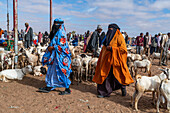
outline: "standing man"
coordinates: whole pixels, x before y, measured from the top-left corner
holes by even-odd
[[[157,47],[157,52],[160,53],[160,47],[161,43],[160,45],[161,41],[162,33],[160,33],[158,34]]]
[[[138,54],[142,54],[140,52],[143,46],[144,38],[143,37],[143,33],[140,33],[140,37],[139,35],[136,39],[136,45],[137,43],[136,48],[137,55]]]
[[[115,24],[110,24],[108,27],[108,31],[106,35],[106,38],[103,44],[102,50],[100,54],[95,72],[95,75],[93,79],[94,82],[97,83],[97,88],[98,96],[96,97],[100,98],[109,97],[112,92],[113,91],[119,89],[123,90],[122,91],[122,96],[126,96],[126,85],[128,85],[134,82],[130,74],[126,63],[127,61],[127,50],[125,41],[123,36],[120,31],[120,28]]]
[[[38,37],[38,43],[41,43],[42,37],[43,36],[41,32],[39,32]]]
[[[26,26],[25,33],[25,48],[27,48],[31,46],[33,38],[33,30],[29,25],[28,23],[25,23],[25,28]]]
[[[98,25],[97,28],[98,29],[94,31],[88,43],[86,51],[89,52],[93,52],[93,56],[98,57],[99,55],[97,52],[97,51],[99,47],[99,39],[100,35],[98,35],[102,32],[102,28],[101,25]]]
[[[151,54],[152,56],[153,52],[156,52],[157,44],[157,33],[155,36],[151,38],[151,44],[152,42],[151,47]]]
[[[161,63],[163,66],[167,66],[167,62],[168,58],[167,60],[168,50],[170,46],[170,33],[168,33],[168,34],[163,36],[162,45],[161,44],[162,48],[163,52],[162,51],[162,56]],[[165,61],[166,59],[166,63],[165,65]]]
[[[147,55],[149,56],[150,49],[149,46],[149,32],[146,32],[146,35],[144,37],[144,53],[145,55],[147,51],[148,52]]]

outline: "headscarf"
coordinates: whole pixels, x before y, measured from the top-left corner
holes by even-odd
[[[66,33],[64,25],[64,21],[60,19],[56,19],[53,21],[59,22],[57,23],[62,22],[63,24],[60,23],[60,27],[58,28],[58,25],[55,29],[56,31],[57,27],[58,29],[59,30],[54,32],[56,32],[52,38],[50,43],[49,46],[54,46],[55,50],[53,50],[51,54],[48,50],[47,48],[46,52],[43,57],[42,62],[43,65],[52,65],[54,61],[55,57],[57,59],[56,66],[56,70],[59,70],[56,72],[60,75],[61,74],[67,75],[65,76],[69,77],[71,70],[71,54],[66,38]]]
[[[113,30],[108,30],[106,36],[106,45],[107,47],[114,36],[118,28],[119,31],[120,29],[117,24],[111,24],[107,27],[109,28],[113,28]]]
[[[52,40],[55,34],[56,34],[60,27],[64,22],[64,21],[60,19],[56,19],[55,18],[54,23],[52,27],[52,30],[51,30],[49,38],[50,38],[50,42]]]

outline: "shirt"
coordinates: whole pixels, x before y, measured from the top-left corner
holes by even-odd
[[[161,36],[159,36],[157,42],[157,46],[160,47]]]
[[[138,36],[136,40],[137,42],[137,46],[143,46],[144,38],[142,37],[141,39],[140,36]],[[140,38],[140,39],[139,40],[139,38]]]

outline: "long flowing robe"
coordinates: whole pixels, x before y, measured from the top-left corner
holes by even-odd
[[[54,87],[51,90],[55,89],[57,87],[62,87],[69,88],[70,83],[71,85],[71,80],[70,82],[69,78],[71,71],[71,52],[70,52],[68,44],[66,38],[66,33],[65,28],[63,23],[57,32],[49,45],[50,46],[54,46],[55,50],[54,50],[51,52],[48,51],[48,48],[42,59],[43,65],[48,65],[48,68],[46,77],[45,82],[46,80],[47,87]]]
[[[98,84],[103,84],[103,83],[109,74],[111,67],[113,68],[113,74],[120,84],[125,85],[126,85],[130,84],[134,82],[130,74],[126,63],[127,59],[127,50],[125,41],[122,35],[118,29],[117,30],[114,36],[110,42],[109,46],[113,47],[112,48],[112,51],[108,51],[104,45],[102,48],[102,50],[100,54],[96,69],[94,78],[93,79],[94,82]]]

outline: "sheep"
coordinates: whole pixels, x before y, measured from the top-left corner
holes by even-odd
[[[73,59],[78,55],[81,53],[81,49],[78,47],[73,48],[72,50],[70,50],[72,55],[72,59]]]
[[[169,79],[170,73],[169,69],[161,69],[163,72],[161,74],[153,76],[153,77],[144,76],[138,75],[136,76],[135,91],[131,99],[131,104],[133,107],[133,103],[135,99],[135,110],[138,111],[137,104],[138,106],[138,102],[140,98],[144,92],[152,92],[153,98],[153,103],[155,103],[155,92],[158,92],[158,88],[162,80],[166,79],[167,78],[167,74]]]
[[[26,57],[27,56],[23,53],[19,53],[18,56],[18,64],[20,67],[21,68],[25,67],[27,62]]]
[[[2,71],[4,69],[3,65],[4,63],[4,59],[6,55],[4,51],[0,51],[0,57],[1,67]]]
[[[154,59],[160,59],[160,53],[156,53],[154,52],[151,57],[153,62]]]
[[[82,60],[81,56],[77,55],[76,58],[73,59],[71,64],[72,68],[72,70],[75,76],[75,73],[77,73],[77,79],[78,77],[77,81],[78,79],[78,85],[80,81],[81,83],[82,77]]]
[[[80,56],[84,55],[84,58],[82,58],[82,68],[85,69],[85,79],[87,82],[88,72],[89,68],[88,70],[89,65],[88,67],[89,62],[92,58],[92,57],[85,54],[81,54]]]
[[[31,54],[29,51],[23,48],[27,57],[27,58],[28,64],[29,62],[32,66],[36,66],[34,65],[38,63],[38,56],[36,55]]]
[[[142,60],[142,56],[138,54],[127,54],[127,58],[131,58],[132,61],[138,60]]]
[[[127,58],[127,65],[130,73],[133,78],[134,72],[134,62],[130,59],[132,58]]]
[[[8,78],[9,79],[15,79],[22,80],[25,75],[31,73],[32,71],[32,67],[29,65],[21,69],[10,69],[4,70],[0,72],[0,79],[4,82],[9,82]]]
[[[168,79],[162,80],[160,86],[158,88],[158,97],[156,106],[157,112],[158,113],[159,113],[159,106],[160,102],[165,103],[165,100],[167,104],[167,108],[170,113],[170,77],[168,81]]]
[[[135,75],[137,75],[137,69],[140,68],[145,68],[145,72],[147,70],[149,76],[151,76],[151,68],[152,64],[151,61],[147,60],[149,59],[145,59],[141,61],[136,60],[138,61],[134,61],[134,65]]]
[[[4,62],[3,67],[5,68],[6,66],[6,69],[9,69],[10,66],[13,70],[14,68],[14,63],[15,53],[11,52],[12,53],[6,54],[6,56],[4,58]]]
[[[42,62],[42,58],[45,53],[46,52],[43,52],[39,54],[38,55],[39,58],[38,59],[40,65]]]
[[[10,54],[9,52],[9,57],[11,60],[10,64],[6,66],[8,67],[7,68],[8,70],[9,66],[13,67],[11,68],[14,69],[14,64],[15,54],[16,53],[12,52]]]
[[[96,66],[97,66],[98,58],[92,58],[89,62],[89,76],[91,76],[93,78]]]
[[[34,74],[34,76],[42,76],[41,69],[42,66],[35,66],[33,70]]]

